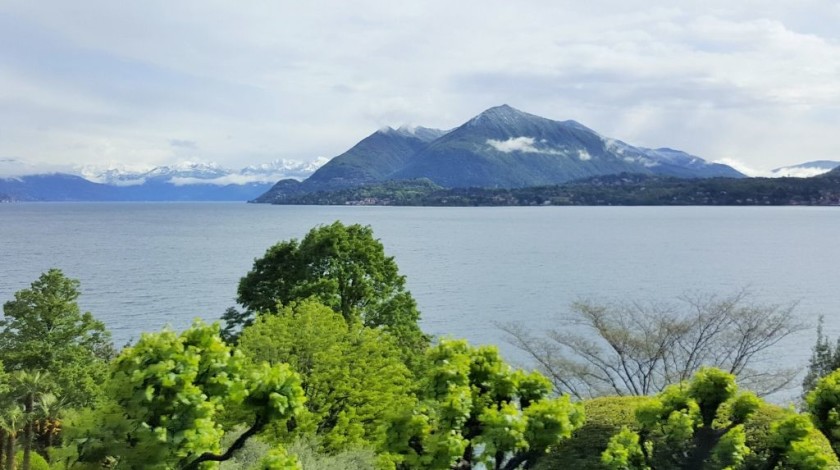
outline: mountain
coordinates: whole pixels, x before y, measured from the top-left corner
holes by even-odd
[[[0,178],[0,202],[15,201],[247,201],[267,192],[279,178],[306,178],[327,161],[322,158],[311,162],[284,160],[246,167],[240,170],[227,169],[213,163],[183,162],[167,166],[159,166],[147,171],[128,171],[114,168],[99,170],[89,167],[80,169],[80,175],[61,173],[38,174],[6,178]]]
[[[113,185],[93,182],[76,175],[54,173],[8,178],[0,178],[0,202],[55,201],[240,201],[250,200],[270,188],[271,183],[227,184],[229,185],[205,184],[176,185],[166,181],[148,181],[135,185]]]
[[[401,127],[395,130],[389,127],[377,131],[364,139],[347,151],[331,160],[305,180],[303,187],[306,191],[309,187],[319,190],[332,190],[372,183],[387,180],[394,173],[405,167],[413,156],[433,141],[444,135],[445,131],[420,127],[414,128]]]
[[[826,173],[836,168],[840,167],[840,162],[836,161],[822,160],[817,161],[813,161],[795,165],[777,168],[771,171],[771,177],[810,177]]]
[[[39,201],[95,201],[110,200],[113,194],[112,187],[105,185],[91,182],[79,176],[59,173],[43,174],[9,178],[0,178],[0,202]]]
[[[424,179],[446,188],[480,187],[485,188],[514,188],[556,184],[593,176],[627,173],[695,178],[722,177],[744,177],[741,173],[726,165],[709,163],[698,157],[669,148],[651,149],[632,146],[618,140],[606,138],[576,121],[556,121],[523,112],[504,104],[487,110],[451,131],[418,128],[412,131],[402,128],[381,130],[369,136],[322,167],[301,183],[282,181],[265,194],[257,198],[255,202],[281,202],[303,194],[337,190],[388,181]]]
[[[413,157],[407,166],[392,175],[396,179],[411,179],[425,177],[445,187],[491,187],[510,188],[557,184],[576,179],[623,172],[687,177],[744,176],[725,165],[710,164],[697,157],[669,149],[650,149],[631,146],[620,141],[605,138],[588,128],[574,121],[555,121],[520,111],[506,105],[489,109],[434,142]]]
[[[83,168],[80,175],[91,181],[116,186],[130,186],[141,185],[147,182],[169,183],[180,186],[194,184],[212,184],[219,185],[261,183],[272,183],[282,178],[305,179],[326,163],[327,159],[322,157],[310,162],[304,162],[284,159],[257,165],[248,166],[240,170],[228,169],[214,163],[184,161],[173,165],[156,167],[147,171],[128,171],[117,169],[98,170],[91,168]]]

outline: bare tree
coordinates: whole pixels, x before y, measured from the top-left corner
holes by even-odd
[[[788,336],[807,327],[793,316],[796,305],[759,305],[749,302],[745,290],[726,297],[683,295],[676,305],[649,303],[608,305],[587,301],[574,302],[570,314],[562,318],[563,328],[546,331],[544,335],[536,335],[519,324],[499,325],[508,335],[509,342],[532,358],[544,374],[552,380],[556,390],[580,398],[604,395],[647,395],[659,392],[667,385],[689,379],[701,366],[714,366],[735,374],[741,384],[762,396],[790,387],[798,371],[794,368],[781,368],[761,363],[770,348]]]

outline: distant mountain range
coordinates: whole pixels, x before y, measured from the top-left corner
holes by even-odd
[[[158,167],[142,172],[111,169],[102,171],[90,168],[82,168],[78,174],[54,173],[0,178],[0,202],[13,201],[246,201],[254,198],[268,190],[280,178],[306,178],[328,160],[322,158],[311,162],[282,160],[260,165],[251,166],[238,170],[227,169],[213,163],[183,162],[175,165]]]
[[[51,173],[0,179],[0,201],[173,201],[220,200],[277,203],[299,203],[305,200],[330,200],[326,198],[305,196],[392,183],[391,187],[409,188],[403,182],[420,181],[422,187],[508,189],[548,186],[618,174],[696,179],[719,178],[745,178],[744,174],[727,165],[708,162],[699,157],[675,149],[638,147],[602,135],[575,121],[555,121],[502,105],[487,110],[454,129],[442,130],[420,127],[385,128],[378,130],[335,158],[304,162],[285,160],[233,170],[210,163],[187,162],[140,171],[82,169],[76,174]],[[825,173],[840,165],[834,161],[816,161],[772,170],[770,177],[806,177]]]
[[[420,127],[380,130],[369,136],[344,153],[332,159],[304,181],[282,180],[255,201],[281,203],[304,194],[337,190],[390,181],[425,179],[444,188],[515,188],[550,185],[596,176],[625,173],[693,178],[725,177],[740,178],[746,176],[727,165],[707,162],[696,156],[668,148],[652,149],[634,146],[603,136],[575,121],[556,121],[523,112],[503,104],[485,111],[455,129],[445,131]]]

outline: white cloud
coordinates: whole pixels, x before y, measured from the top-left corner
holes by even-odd
[[[503,141],[493,139],[489,139],[485,142],[495,150],[505,153],[519,152],[524,153],[534,153],[556,155],[563,155],[565,152],[545,146],[546,140],[544,139],[540,140],[541,147],[535,146],[536,140],[531,137],[513,137]],[[589,157],[589,155],[580,154],[580,158]]]
[[[831,170],[825,168],[807,167],[800,167],[798,168],[786,168],[779,171],[772,172],[771,176],[782,177],[804,178],[811,177],[826,173]]]
[[[271,183],[275,183],[281,179],[287,178],[286,174],[231,174],[216,178],[175,177],[168,181],[175,186],[183,186],[201,184],[207,184],[220,186],[233,185],[243,185],[253,183],[260,183],[264,184]]]
[[[730,166],[731,167],[745,175],[752,177],[770,177],[773,175],[771,171],[758,169],[752,167],[739,160],[731,158],[724,158],[713,161],[713,163],[718,163]]]
[[[503,141],[492,139],[487,139],[487,144],[496,150],[505,153],[519,152],[526,153],[541,153],[535,146],[534,148],[535,139],[531,137],[516,137]]]
[[[793,147],[804,143],[813,159],[840,159],[840,144],[833,136],[840,125],[840,28],[840,10],[834,0],[732,2],[723,0],[562,2],[526,0],[526,6],[499,1],[391,3],[374,0],[355,2],[282,2],[251,4],[153,0],[128,4],[90,0],[29,2],[13,0],[0,4],[0,154],[57,165],[90,164],[105,161],[162,165],[187,157],[201,157],[234,168],[282,156],[299,160],[338,155],[378,127],[406,123],[448,129],[501,102],[554,119],[576,119],[601,133],[635,145],[680,148],[711,161],[733,155],[758,169],[792,165]]]

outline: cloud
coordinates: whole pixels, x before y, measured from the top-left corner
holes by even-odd
[[[688,150],[709,160],[734,156],[757,168],[773,168],[793,163],[794,143],[805,143],[814,158],[839,158],[840,144],[832,137],[840,124],[840,10],[834,1],[603,1],[595,4],[527,0],[527,8],[509,2],[465,0],[454,4],[441,0],[396,5],[373,0],[332,4],[275,2],[261,5],[153,0],[131,4],[80,1],[5,2],[0,6],[0,154],[53,164],[92,164],[103,160],[164,165],[199,150],[195,147],[177,145],[171,136],[189,136],[182,142],[200,142],[200,156],[235,168],[281,156],[304,161],[319,155],[337,156],[375,129],[408,123],[450,129],[489,107],[510,102],[520,109],[554,119],[575,119],[605,135],[652,148],[666,146]]]
[[[712,162],[730,166],[741,173],[750,177],[772,177],[773,175],[772,171],[757,169],[750,166],[738,160],[730,158],[723,158]]]
[[[492,139],[488,139],[486,142],[490,147],[498,151],[505,153],[519,152],[524,153],[534,153],[556,155],[563,155],[567,152],[545,147],[537,147],[535,138],[529,137],[513,137],[503,141]],[[544,145],[546,142],[544,139],[539,142]],[[580,156],[583,160],[585,151]]]
[[[814,167],[799,167],[795,168],[789,168],[779,169],[781,170],[772,172],[771,176],[778,177],[785,177],[804,178],[816,176],[822,174],[827,173],[830,169]]]
[[[184,186],[201,184],[206,185],[215,185],[219,186],[234,185],[243,185],[256,183],[265,184],[272,184],[277,182],[278,180],[288,178],[285,174],[231,174],[220,177],[208,179],[204,178],[184,177],[173,177],[168,181],[175,186]]]
[[[505,153],[519,152],[526,153],[541,153],[535,146],[534,148],[535,139],[531,137],[516,137],[503,141],[492,139],[487,139],[487,144],[496,150]]]

